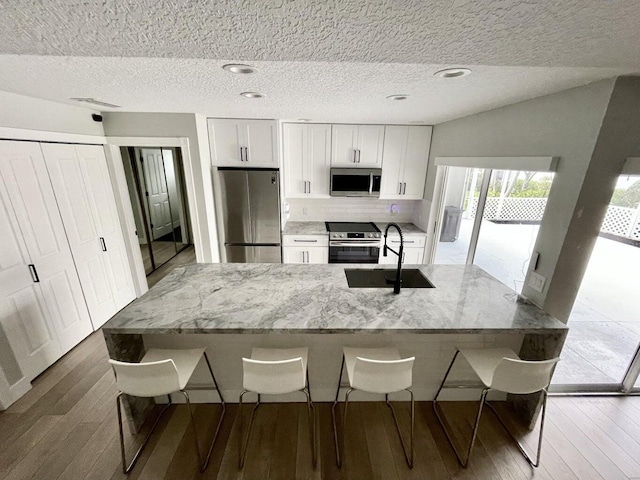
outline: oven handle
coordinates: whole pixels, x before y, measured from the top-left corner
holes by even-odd
[[[329,247],[339,246],[363,247],[380,247],[381,243],[382,242],[376,241],[374,242],[330,242]]]

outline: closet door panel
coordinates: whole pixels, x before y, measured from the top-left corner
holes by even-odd
[[[92,208],[81,166],[73,145],[55,144],[43,144],[42,147],[68,239],[94,327],[97,328],[110,318],[115,312],[116,308],[111,290],[106,258],[102,251],[101,244],[93,217]]]
[[[11,372],[11,383],[15,384],[24,379],[29,381],[49,366],[62,354],[55,328],[56,324],[50,317],[40,287],[42,283],[36,283],[29,269],[29,265],[42,258],[55,254],[56,236],[51,226],[47,209],[42,203],[39,193],[27,191],[38,181],[32,167],[41,153],[37,143],[0,141],[0,226],[0,289],[0,326],[9,345],[0,345],[6,355],[17,363],[21,372]],[[37,215],[44,216],[43,238],[48,238],[52,243],[34,241],[34,230],[38,231]],[[15,184],[25,171],[32,173],[32,182],[21,189]],[[37,254],[31,257],[25,241],[23,230],[31,235],[31,249]],[[47,276],[45,267],[36,270],[41,280]],[[16,210],[20,212],[22,220],[19,224]],[[25,203],[34,209],[26,211]]]
[[[99,146],[79,145],[75,147],[82,169],[92,209],[93,219],[100,237],[104,238],[104,253],[115,309],[115,313],[135,299],[135,291],[120,221],[103,147]],[[171,219],[168,202],[166,202],[167,217]]]

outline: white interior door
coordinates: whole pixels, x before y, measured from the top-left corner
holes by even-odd
[[[13,387],[24,381],[28,382],[51,364],[62,354],[53,329],[47,321],[46,306],[38,283],[35,283],[29,269],[30,260],[14,215],[4,182],[0,182],[0,223],[3,227],[0,231],[0,295],[0,327],[8,345],[1,343],[2,353],[2,368],[9,385]]]
[[[76,145],[75,147],[84,177],[93,217],[98,233],[102,241],[102,252],[106,259],[106,264],[115,306],[114,314],[136,298],[131,271],[126,252],[123,234],[118,215],[117,207],[104,152],[104,148],[100,145]]]
[[[0,173],[28,253],[35,270],[46,306],[46,310],[34,304],[36,296],[31,293],[24,299],[32,308],[23,310],[32,319],[34,331],[29,331],[43,348],[48,344],[54,357],[53,338],[50,331],[53,327],[63,354],[93,331],[80,284],[44,160],[39,144],[27,142],[0,142]],[[41,314],[45,317],[46,322],[34,319]]]
[[[95,223],[85,176],[74,145],[56,144],[43,144],[42,147],[64,225],[90,313],[95,328],[99,327],[117,311],[111,290],[107,262]]]
[[[143,161],[144,178],[149,211],[151,235],[153,240],[157,239],[172,232],[172,224],[168,190],[163,163],[162,154],[161,149],[141,149]]]

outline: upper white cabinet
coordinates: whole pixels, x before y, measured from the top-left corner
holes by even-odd
[[[98,145],[41,144],[43,152],[77,270],[83,289],[93,324],[96,329],[136,297],[114,196],[103,147]]]
[[[382,164],[382,160],[385,131],[385,127],[381,125],[332,125],[332,141],[331,167],[353,167],[380,168]]]
[[[285,187],[285,198],[328,198],[331,160],[331,125],[317,124],[283,124],[283,144]]]
[[[278,168],[277,142],[277,122],[272,120],[219,119],[208,119],[209,138],[213,165],[218,166],[241,167],[263,167]]]
[[[432,126],[386,126],[383,154],[383,164],[380,199],[395,199],[418,200],[423,198],[430,145],[431,140]]]
[[[2,247],[0,251],[0,326],[3,334],[0,338],[0,347],[5,353],[0,359],[0,363],[11,389],[32,379],[93,331],[92,326],[72,255],[39,143],[0,141],[0,237]],[[9,391],[10,400],[14,400],[25,391],[22,385],[15,396]]]

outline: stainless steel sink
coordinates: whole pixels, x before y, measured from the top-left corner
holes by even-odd
[[[393,288],[393,282],[396,277],[396,269],[344,269],[349,288]],[[436,288],[418,269],[403,269],[401,273],[402,288]]]

